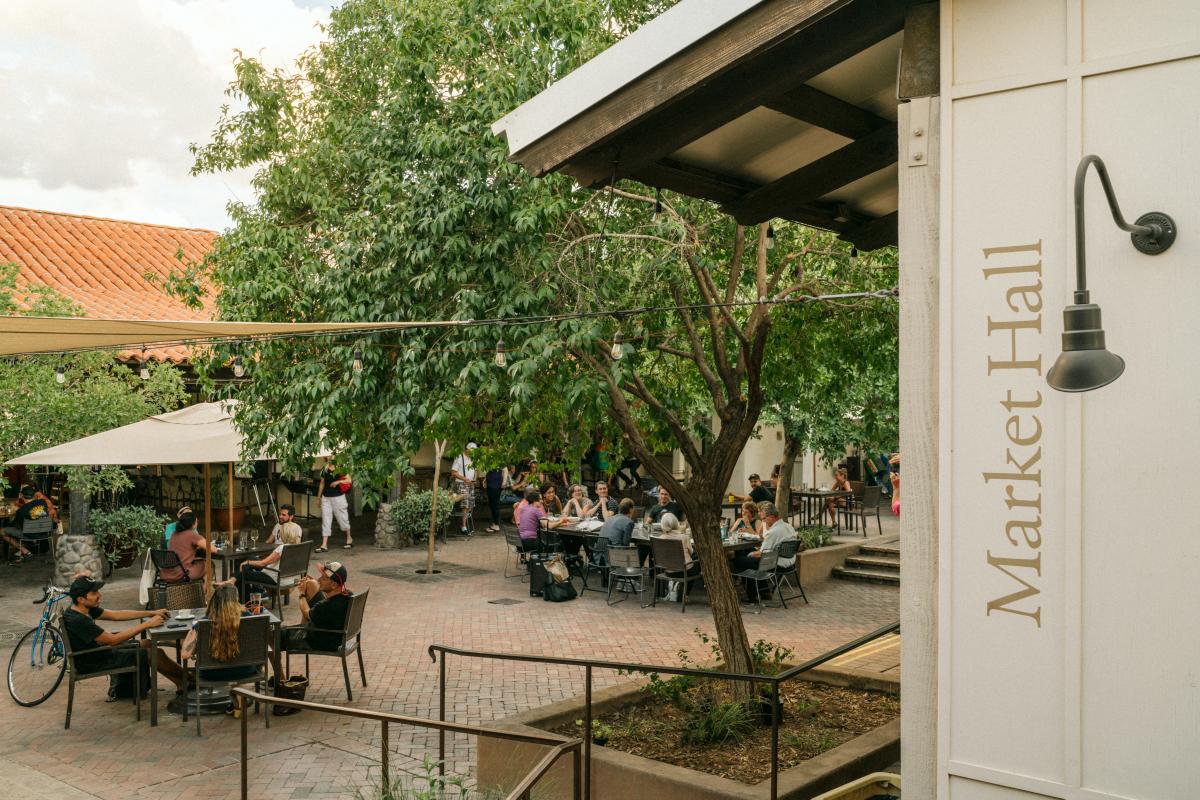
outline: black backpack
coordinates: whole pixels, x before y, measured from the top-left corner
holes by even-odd
[[[563,602],[575,599],[579,595],[570,581],[566,581],[558,583],[552,581],[542,588],[542,596],[545,601],[554,602]]]

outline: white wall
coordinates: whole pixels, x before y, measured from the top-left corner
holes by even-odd
[[[1200,3],[1152,0],[1135,4],[1113,0],[943,0],[941,289],[943,325],[939,641],[939,796],[956,800],[1006,800],[1031,797],[1164,799],[1190,797],[1197,791],[1190,773],[1200,751],[1200,584],[1200,533],[1186,487],[1200,449],[1200,365],[1194,355],[1200,296],[1200,154],[1195,147],[1200,119]],[[1088,178],[1088,285],[1103,311],[1109,347],[1129,364],[1121,380],[1096,392],[1073,397],[1050,390],[1043,377],[1060,351],[1061,315],[1074,281],[1072,183],[1078,159],[1091,151],[1105,159],[1127,218],[1156,209],[1173,215],[1181,233],[1171,252],[1154,258],[1138,254],[1110,221],[1097,178]]]

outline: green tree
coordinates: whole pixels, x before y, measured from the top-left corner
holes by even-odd
[[[533,179],[506,160],[506,147],[489,133],[492,122],[671,4],[649,0],[515,0],[499,3],[476,0],[351,0],[332,12],[325,42],[301,58],[294,73],[268,70],[254,59],[239,59],[230,92],[242,110],[226,109],[209,144],[195,147],[197,172],[256,167],[256,203],[231,205],[233,223],[202,267],[218,290],[217,307],[224,318],[264,320],[493,320],[489,324],[431,327],[362,338],[264,341],[246,345],[249,375],[239,386],[239,420],[251,451],[269,442],[291,467],[303,468],[324,439],[365,484],[388,479],[424,441],[449,437],[453,448],[474,438],[495,463],[534,450],[562,449],[562,463],[572,463],[596,435],[621,442],[682,505],[694,528],[724,659],[734,670],[751,670],[750,650],[718,529],[720,498],[765,402],[760,370],[778,304],[804,286],[793,278],[808,253],[784,259],[767,252],[767,226],[748,232],[704,202],[655,197],[635,186],[589,194],[559,175]],[[654,456],[673,447],[681,451],[691,474],[683,483]],[[506,365],[492,363],[499,341],[505,344]],[[363,370],[350,371],[355,350],[361,350]],[[236,351],[218,347],[213,360],[226,360]]]

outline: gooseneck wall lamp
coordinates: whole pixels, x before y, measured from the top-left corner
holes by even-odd
[[[1116,380],[1124,372],[1125,364],[1122,358],[1106,349],[1099,305],[1091,303],[1086,280],[1086,255],[1084,205],[1084,192],[1088,168],[1094,165],[1101,182],[1115,224],[1124,231],[1130,233],[1133,247],[1141,253],[1154,256],[1164,252],[1175,242],[1177,228],[1172,218],[1162,212],[1150,212],[1139,217],[1134,224],[1127,223],[1120,210],[1104,163],[1097,155],[1086,155],[1079,163],[1075,177],[1074,194],[1076,248],[1076,286],[1072,304],[1064,309],[1063,351],[1047,374],[1047,382],[1054,389],[1066,392],[1084,392],[1102,387]]]

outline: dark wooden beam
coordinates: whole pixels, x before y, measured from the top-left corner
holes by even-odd
[[[896,245],[898,241],[898,212],[891,213],[856,225],[847,227],[838,237],[849,242],[859,249],[866,251],[873,250],[886,246]]]
[[[895,163],[898,157],[897,131],[893,123],[887,128],[881,129],[864,138],[851,143],[828,155],[794,171],[726,206],[725,210],[743,224],[756,224],[778,216],[788,217],[787,210],[816,200],[832,191]]]
[[[940,91],[940,28],[938,3],[927,3],[910,7],[904,26],[904,34],[898,78],[898,96],[900,100],[938,95]]]
[[[803,122],[810,124],[851,139],[863,138],[880,129],[891,126],[891,122],[870,112],[806,85],[800,85],[765,103],[766,107]]]
[[[712,80],[649,109],[625,129],[585,149],[578,148],[579,132],[566,130],[581,122],[592,126],[604,117],[605,102],[514,157],[534,172],[560,168],[586,186],[634,174],[675,151],[901,30],[909,0],[859,0],[836,7],[808,20],[781,43],[757,51],[751,57]],[[553,145],[559,156],[532,152]],[[563,136],[577,143],[573,146],[563,146]]]

